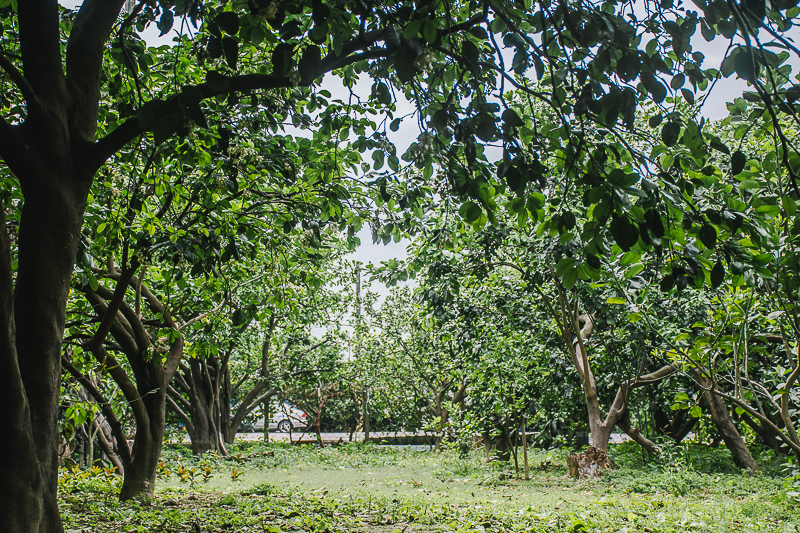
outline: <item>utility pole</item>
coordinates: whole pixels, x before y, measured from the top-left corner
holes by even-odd
[[[266,382],[270,377],[270,353],[271,343],[275,328],[277,325],[279,318],[273,313],[270,317],[268,332],[262,345],[261,376]],[[265,443],[269,443],[269,424],[271,420],[271,397],[266,397],[263,402],[264,429],[263,438]],[[267,382],[265,388],[269,386]]]
[[[361,333],[362,319],[361,296],[361,261],[355,261],[356,279],[356,359],[358,360],[361,355]],[[370,424],[369,423],[369,391],[366,385],[364,387],[363,406],[362,421],[363,419],[364,441],[365,443],[369,441]]]
[[[262,379],[267,380],[269,376],[269,357],[271,336],[272,328],[270,330],[270,334],[262,344],[262,370],[261,368]],[[270,398],[266,398],[263,402],[263,414],[264,418],[263,439],[264,443],[269,443],[269,424],[271,419],[270,406]],[[274,318],[272,318],[270,322],[274,323]]]

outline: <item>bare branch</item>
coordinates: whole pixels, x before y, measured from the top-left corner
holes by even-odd
[[[177,328],[178,331],[181,331],[198,321],[202,320],[208,316],[214,314],[220,310],[225,306],[228,301],[227,299],[223,299],[216,307],[189,320]]]
[[[17,86],[26,102],[30,106],[36,104],[37,100],[35,92],[23,74],[7,58],[4,51],[0,50],[0,68],[7,73],[12,82]]]
[[[99,405],[108,424],[118,444],[119,454],[123,465],[129,465],[132,460],[129,448],[127,444],[127,436],[124,431],[109,402],[91,380],[77,369],[69,360],[66,356],[62,354],[62,365],[83,387],[93,398],[95,402]]]
[[[710,390],[712,393],[729,401],[740,407],[750,415],[760,421],[764,425],[768,427],[782,440],[797,453],[800,453],[800,443],[796,443],[770,420],[741,400],[725,393],[721,391],[716,387],[712,387]]]
[[[19,32],[20,46],[23,63],[23,70],[30,85],[41,100],[53,100],[64,95],[64,78],[61,60],[59,25],[59,8],[57,0],[28,0],[18,3]]]
[[[168,394],[166,397],[166,401],[170,406],[179,416],[182,420],[186,426],[187,430],[191,436],[194,434],[194,427],[189,416],[181,409],[173,399],[172,396]]]
[[[100,80],[103,62],[104,47],[125,0],[85,0],[76,16],[66,47],[66,66],[67,82],[75,107],[74,113],[71,118],[73,131],[86,143],[93,143],[97,122],[100,94]]]
[[[136,260],[129,266],[125,267],[117,284],[113,296],[105,310],[100,324],[97,331],[93,337],[84,343],[84,350],[91,351],[97,346],[104,342],[109,332],[122,304],[128,285],[130,279],[138,267],[138,262]]]

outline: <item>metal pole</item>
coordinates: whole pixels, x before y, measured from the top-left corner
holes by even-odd
[[[356,277],[356,343],[356,359],[360,358],[361,354],[361,334],[362,318],[361,295],[361,261],[355,261]],[[363,400],[363,411],[362,415],[364,435],[364,443],[368,442],[370,437],[369,410],[369,390],[365,385]]]

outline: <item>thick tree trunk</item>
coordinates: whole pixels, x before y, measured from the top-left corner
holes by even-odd
[[[120,500],[125,501],[141,495],[151,499],[154,494],[157,467],[162,451],[165,423],[165,394],[163,387],[152,391],[148,394],[142,394],[142,399],[150,419],[147,424],[138,424],[132,450],[132,461],[126,467],[120,496]]]
[[[26,198],[19,227],[18,268],[15,288],[11,277],[10,244],[3,213],[0,243],[0,322],[0,372],[4,377],[0,401],[3,406],[0,423],[5,433],[0,443],[0,515],[6,530],[17,532],[61,532],[62,528],[56,500],[58,467],[58,406],[61,373],[60,360],[66,305],[89,182],[74,176],[44,172],[34,176],[43,187],[25,188]],[[47,163],[59,164],[58,160]]]
[[[614,424],[604,424],[597,418],[596,423],[592,424],[592,419],[590,419],[590,425],[592,434],[591,445],[599,451],[607,452],[611,434],[615,426]]]
[[[717,386],[708,377],[695,372],[695,377],[703,388],[706,389],[703,393],[708,406],[712,419],[720,432],[721,436],[730,452],[736,465],[746,470],[752,475],[759,473],[760,469],[747,448],[738,431],[722,399],[710,389]]]
[[[184,376],[187,381],[191,380],[190,385],[191,389],[190,396],[191,401],[193,430],[190,434],[193,454],[198,455],[211,451],[225,454],[225,449],[222,444],[219,425],[220,421],[216,390],[218,376],[213,367],[214,361],[203,361],[194,357],[190,362],[191,376]]]

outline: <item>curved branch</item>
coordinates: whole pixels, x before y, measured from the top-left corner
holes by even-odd
[[[26,166],[30,163],[25,156],[28,151],[25,146],[20,137],[19,126],[10,124],[2,117],[0,117],[0,157],[6,164],[12,172],[22,167]]]
[[[28,106],[37,104],[38,102],[35,92],[29,82],[24,76],[7,58],[4,52],[0,49],[0,68],[7,73],[10,78],[20,91]]]
[[[797,453],[800,454],[800,443],[795,442],[791,439],[779,428],[770,420],[744,402],[719,390],[715,387],[706,390],[710,390],[714,394],[731,402],[740,407],[751,416],[759,420],[764,425],[768,427],[782,440]]]
[[[364,48],[378,40],[381,32],[372,33],[374,41],[367,43],[356,39],[344,46],[341,56],[331,53],[322,60],[319,67],[295,83],[288,77],[265,74],[247,74],[226,78],[225,83],[204,83],[183,88],[203,99],[238,92],[257,90],[265,90],[298,86],[309,86],[326,73],[363,60],[386,57],[391,54],[385,49],[381,48],[350,55],[347,51],[360,49],[355,43]],[[93,144],[87,156],[91,168],[97,169],[114,154],[138,136],[144,133],[137,117],[131,117],[113,131]],[[166,101],[175,103],[183,96],[179,94]]]
[[[92,353],[117,384],[131,407],[135,418],[137,427],[148,427],[150,418],[136,386],[131,380],[115,358],[101,345]]]
[[[107,422],[118,444],[119,455],[123,465],[126,466],[130,464],[132,460],[129,448],[127,442],[127,436],[124,432],[122,425],[114,413],[109,402],[94,384],[70,362],[68,358],[62,354],[61,359],[62,365],[83,387],[93,398],[100,407]]]
[[[168,387],[169,394],[165,396],[167,402],[170,406],[182,420],[186,426],[188,431],[190,435],[194,435],[195,430],[190,418],[177,404],[172,397],[173,394],[179,396],[180,396],[172,387]]]
[[[97,124],[100,95],[101,75],[105,45],[124,3],[124,0],[85,0],[78,11],[68,38],[65,55],[66,78],[75,108],[72,117],[72,127],[84,142],[93,142]]]
[[[129,281],[138,267],[138,263],[135,259],[132,264],[124,269],[117,284],[113,295],[106,308],[97,331],[93,337],[84,343],[84,350],[91,351],[104,342],[111,329],[113,323],[116,318],[126,293]]]
[[[59,17],[59,6],[57,0],[27,0],[18,3],[19,39],[25,77],[40,99],[47,100],[63,95],[64,85],[64,78],[61,60]]]

